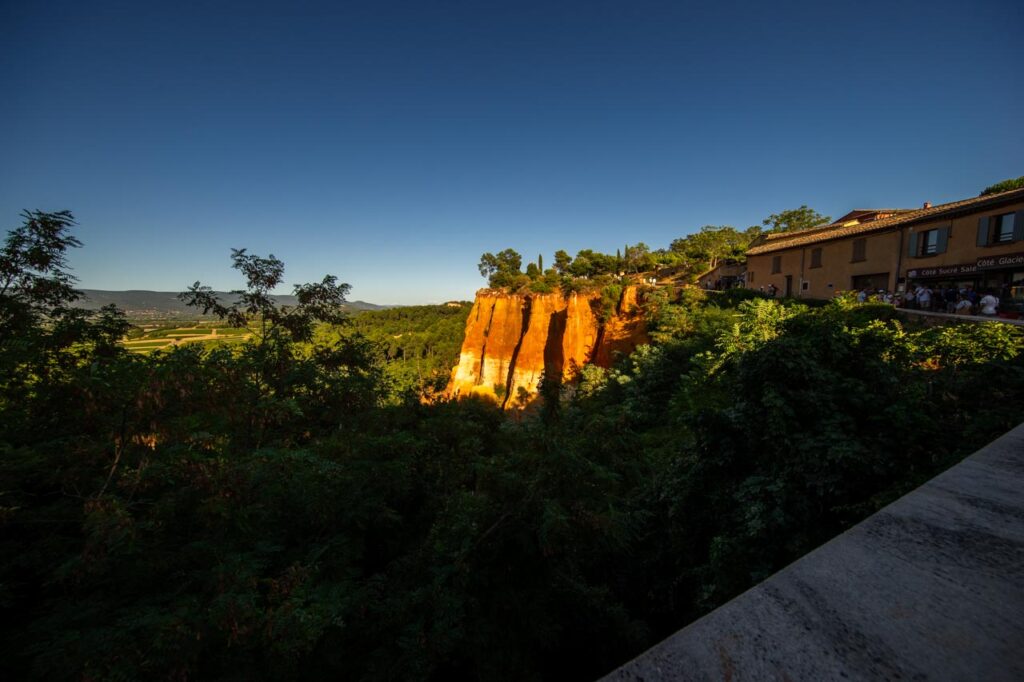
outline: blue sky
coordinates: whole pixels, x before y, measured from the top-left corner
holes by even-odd
[[[854,207],[909,207],[970,197],[992,182],[1024,174],[1024,3],[1003,1],[846,3],[520,2],[38,2],[0,3],[0,226],[15,227],[21,209],[74,210],[85,247],[73,253],[72,264],[83,288],[177,290],[198,279],[222,289],[241,285],[229,264],[230,247],[274,254],[286,263],[289,283],[317,280],[328,272],[353,285],[352,298],[382,303],[418,303],[470,298],[483,281],[475,269],[480,253],[513,247],[529,259],[561,248],[611,251],[626,242],[661,246],[708,223],[746,227],[779,210],[806,204],[835,217]]]

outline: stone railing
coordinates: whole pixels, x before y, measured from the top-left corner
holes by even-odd
[[[605,680],[949,680],[1024,681],[1024,428],[1022,424],[935,478],[608,675]]]

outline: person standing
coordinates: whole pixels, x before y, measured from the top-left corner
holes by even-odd
[[[967,290],[967,299],[971,302],[972,306],[977,307],[978,303],[978,294],[976,290],[970,285],[968,285]]]
[[[999,299],[994,294],[992,290],[989,290],[982,298],[980,302],[980,314],[982,315],[995,317],[999,303]]]
[[[931,299],[932,291],[925,285],[921,285],[917,291],[917,298],[918,308],[925,311],[931,310]]]

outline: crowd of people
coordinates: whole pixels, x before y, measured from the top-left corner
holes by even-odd
[[[856,296],[859,302],[880,301],[900,307],[925,311],[967,315],[997,316],[999,310],[1000,300],[994,290],[978,291],[970,284],[960,288],[952,286],[937,286],[933,288],[925,284],[913,285],[908,293],[894,293],[883,290],[876,291],[870,288],[861,289]]]
[[[882,302],[901,308],[952,314],[968,315],[1016,317],[1019,311],[1011,294],[1011,287],[1024,287],[1024,279],[1003,286],[1002,292],[992,289],[977,290],[971,283],[960,286],[938,284],[933,287],[926,283],[910,285],[909,291],[891,292],[885,289],[875,289],[869,286],[855,291],[858,302]],[[763,294],[774,298],[780,296],[780,290],[773,284],[759,286],[758,290]],[[730,284],[743,287],[743,279]],[[716,282],[715,290],[719,288]],[[711,289],[710,284],[705,287]]]

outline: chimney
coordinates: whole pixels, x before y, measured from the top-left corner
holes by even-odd
[[[923,203],[923,209],[928,209],[932,207],[932,206],[931,202],[927,201]]]

